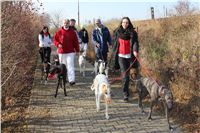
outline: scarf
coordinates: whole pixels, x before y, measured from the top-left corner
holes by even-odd
[[[131,36],[130,30],[128,29],[123,29],[121,26],[118,31],[119,35],[119,39],[120,38],[124,40],[130,40]]]

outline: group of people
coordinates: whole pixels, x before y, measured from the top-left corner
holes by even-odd
[[[118,27],[114,30],[112,38],[108,28],[105,25],[104,26],[99,18],[95,22],[96,27],[92,30],[92,43],[94,47],[95,53],[95,60],[101,60],[105,61],[106,65],[108,64],[108,59],[109,45],[112,49],[112,58],[109,63],[111,68],[116,70],[120,69],[123,74],[122,81],[122,86],[124,98],[124,101],[128,101],[129,93],[129,82],[130,78],[128,69],[131,67],[136,69],[136,76],[138,73],[139,64],[136,59],[138,56],[139,47],[138,36],[136,31],[128,17],[123,17]],[[60,63],[64,63],[67,67],[67,71],[68,80],[70,85],[75,85],[75,76],[74,61],[75,55],[81,51],[87,52],[88,40],[88,32],[83,26],[79,32],[77,30],[75,27],[75,20],[73,19],[70,20],[66,19],[63,22],[63,26],[58,30],[53,38],[53,44],[57,47],[57,51],[59,58]],[[40,49],[43,49],[43,52],[40,52],[42,61],[45,62],[50,62],[50,55],[51,51],[50,46],[52,44],[51,37],[48,31],[48,27],[43,27],[43,29],[39,35],[39,41],[40,41],[39,45]],[[45,61],[43,57],[45,51],[48,57]]]

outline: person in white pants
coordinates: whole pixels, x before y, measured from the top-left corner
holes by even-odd
[[[54,43],[57,48],[57,52],[59,56],[59,60],[61,64],[62,63],[66,65],[67,71],[68,80],[70,85],[74,85],[75,83],[75,77],[74,60],[76,53],[78,53],[80,51],[78,39],[76,34],[74,30],[70,28],[69,27],[69,20],[67,19],[66,18],[63,22],[63,26],[57,31],[54,37]]]

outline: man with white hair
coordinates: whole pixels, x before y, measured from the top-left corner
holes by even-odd
[[[57,48],[58,56],[59,54],[59,59],[60,63],[61,63],[65,64],[67,68],[67,72],[68,80],[70,85],[74,85],[75,83],[75,74],[74,63],[75,53],[78,53],[79,51],[79,45],[77,36],[74,30],[68,27],[71,25],[69,23],[71,22],[67,19],[66,18],[63,22],[63,26],[57,31],[54,37],[54,43]]]

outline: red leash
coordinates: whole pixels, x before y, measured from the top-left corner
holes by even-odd
[[[135,58],[135,60],[133,62],[126,71],[122,73],[119,77],[115,78],[114,79],[110,81],[110,84],[114,83],[115,81],[119,80],[128,72],[135,62],[136,62],[137,58]]]

